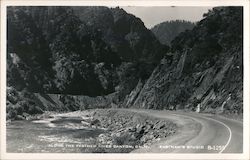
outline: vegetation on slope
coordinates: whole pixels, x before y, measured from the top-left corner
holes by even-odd
[[[242,43],[243,39],[242,28],[242,7],[218,7],[204,15],[204,19],[197,23],[193,30],[182,33],[173,40],[171,46],[171,51],[165,56],[144,85],[138,83],[138,85],[132,93],[127,99],[128,106],[157,109],[173,109],[173,108],[216,113],[232,113],[243,114],[243,54]]]
[[[36,93],[64,95],[85,95],[85,98],[69,98],[61,104],[75,104],[70,107],[61,107],[61,110],[71,110],[84,109],[99,103],[104,107],[134,107],[156,109],[173,109],[173,108],[214,113],[243,113],[243,62],[242,43],[243,39],[242,28],[242,7],[217,7],[205,14],[203,19],[191,30],[180,33],[171,43],[171,49],[161,44],[150,31],[146,29],[141,20],[119,8],[89,7],[11,7],[8,10],[8,29],[7,82],[8,88],[7,107],[8,117],[13,118],[23,113],[34,114],[33,109],[26,108],[20,101],[34,101],[32,97],[22,96],[17,100],[13,100],[17,94],[12,94],[12,87],[20,95],[27,93],[32,95]],[[31,102],[36,114],[52,108],[53,104],[44,109],[36,102]],[[56,108],[61,106],[54,104]],[[106,23],[103,23],[104,18]]]
[[[196,25],[193,23],[188,21],[182,20],[177,20],[173,21],[174,20],[170,21],[163,22],[154,26],[151,30],[157,38],[158,38],[161,43],[166,45],[170,45],[172,40],[182,32],[193,29],[193,27]]]

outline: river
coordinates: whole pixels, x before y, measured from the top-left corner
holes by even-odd
[[[72,153],[99,152],[91,145],[96,144],[96,137],[105,131],[101,129],[92,128],[88,126],[87,122],[86,122],[80,117],[54,117],[45,119],[37,120],[26,120],[14,121],[7,125],[7,152],[16,153]]]

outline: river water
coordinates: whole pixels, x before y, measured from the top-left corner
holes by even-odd
[[[96,137],[105,131],[101,129],[91,128],[86,124],[81,117],[58,117],[56,118],[51,118],[32,121],[20,120],[22,121],[14,121],[7,125],[7,152],[14,153],[20,153],[18,152],[27,153],[81,153],[98,152],[92,145],[96,144]]]

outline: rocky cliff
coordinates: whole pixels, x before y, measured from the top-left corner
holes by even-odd
[[[237,113],[241,114],[243,111],[243,57],[242,42],[243,38],[242,31],[242,8],[238,7],[221,7],[216,8],[204,15],[204,19],[199,22],[191,31],[187,31],[176,37],[172,44],[171,51],[162,59],[160,63],[155,69],[150,77],[145,83],[139,82],[137,86],[126,98],[125,105],[139,108],[160,109],[181,109],[206,112],[221,113]]]
[[[7,84],[8,88],[7,105],[7,111],[12,119],[24,113],[33,114],[42,112],[46,110],[75,110],[96,107],[129,107],[155,109],[178,109],[191,110],[199,112],[228,113],[243,113],[243,54],[242,43],[243,39],[242,28],[242,7],[218,7],[204,15],[204,19],[197,23],[192,30],[180,33],[171,43],[171,48],[161,44],[151,32],[147,30],[141,20],[119,8],[93,7],[8,7],[8,21]],[[27,101],[28,105],[18,102],[23,100]],[[29,105],[34,109],[29,110]]]
[[[168,49],[168,47],[161,44],[151,32],[146,28],[141,20],[119,8],[95,7],[44,7],[8,7],[7,29],[8,27],[7,42],[7,86],[19,92],[25,92],[41,94],[72,95],[82,95],[91,97],[115,95],[112,102],[118,104],[134,88],[140,79],[144,80],[148,78],[155,67]],[[16,104],[8,103],[11,106]],[[95,103],[99,102],[98,99]]]

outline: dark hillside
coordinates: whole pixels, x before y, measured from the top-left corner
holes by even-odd
[[[155,109],[182,109],[191,111],[215,113],[243,113],[243,46],[242,21],[243,15],[241,7],[218,7],[204,15],[204,19],[199,22],[193,29],[180,33],[171,43],[171,48],[160,43],[151,31],[146,28],[141,20],[119,8],[93,7],[8,7],[8,42],[7,63],[7,110],[9,118],[14,118],[18,115],[23,116],[27,114],[41,113],[47,110],[57,110],[55,111],[115,107],[129,107]]]
[[[167,50],[167,47],[161,45],[151,32],[146,29],[142,21],[134,16],[126,13],[123,9],[115,8],[111,9],[106,7],[8,7],[8,86],[13,86],[19,89],[27,89],[33,92],[52,93],[86,95],[93,96],[100,95],[104,95],[115,92],[115,88],[121,83],[118,71],[121,70],[129,69],[130,63],[137,66],[140,71],[140,65],[146,65],[150,69],[142,73],[147,78],[151,73],[153,68],[159,61]],[[131,78],[137,75],[130,75]],[[21,83],[14,83],[19,80]],[[17,64],[22,62],[22,65]]]
[[[176,20],[174,21],[169,21],[163,22],[154,26],[151,30],[154,34],[159,40],[162,44],[169,45],[170,45],[171,41],[182,32],[184,32],[186,30],[191,30],[196,25],[193,23],[188,21],[180,20]]]
[[[11,110],[16,110],[16,104],[22,108],[18,101],[12,101],[12,96],[20,95],[19,98],[14,97],[14,99],[21,99],[33,101],[33,93],[42,94],[73,95],[97,97],[94,103],[99,102],[98,97],[109,97],[109,94],[115,95],[112,101],[117,104],[124,99],[127,94],[134,88],[140,79],[145,80],[150,76],[153,70],[160,60],[168,50],[168,47],[161,44],[150,31],[146,28],[141,20],[119,8],[95,7],[38,7],[8,7],[7,33],[7,77],[8,95],[7,100]],[[43,110],[41,106],[35,102],[27,102],[30,106],[34,106],[39,112]],[[83,106],[76,106],[75,109],[86,108],[85,105],[91,106],[91,104],[81,103]],[[31,114],[27,109],[22,111]],[[74,104],[74,98],[72,99],[70,104]],[[51,110],[50,106],[44,110]],[[13,89],[17,93],[13,95]],[[106,104],[110,104],[110,97],[109,100]],[[58,105],[53,107],[58,109]],[[63,102],[59,104],[67,104]],[[65,109],[69,107],[61,107]]]
[[[183,32],[172,41],[172,46],[171,51],[165,56],[144,85],[138,84],[137,88],[127,97],[127,105],[142,108],[165,109],[171,109],[175,108],[193,110],[207,112],[230,113],[237,113],[241,114],[243,111],[243,57],[242,42],[243,38],[242,29],[243,13],[241,7],[219,7],[212,10],[205,14],[203,19],[190,31]]]

